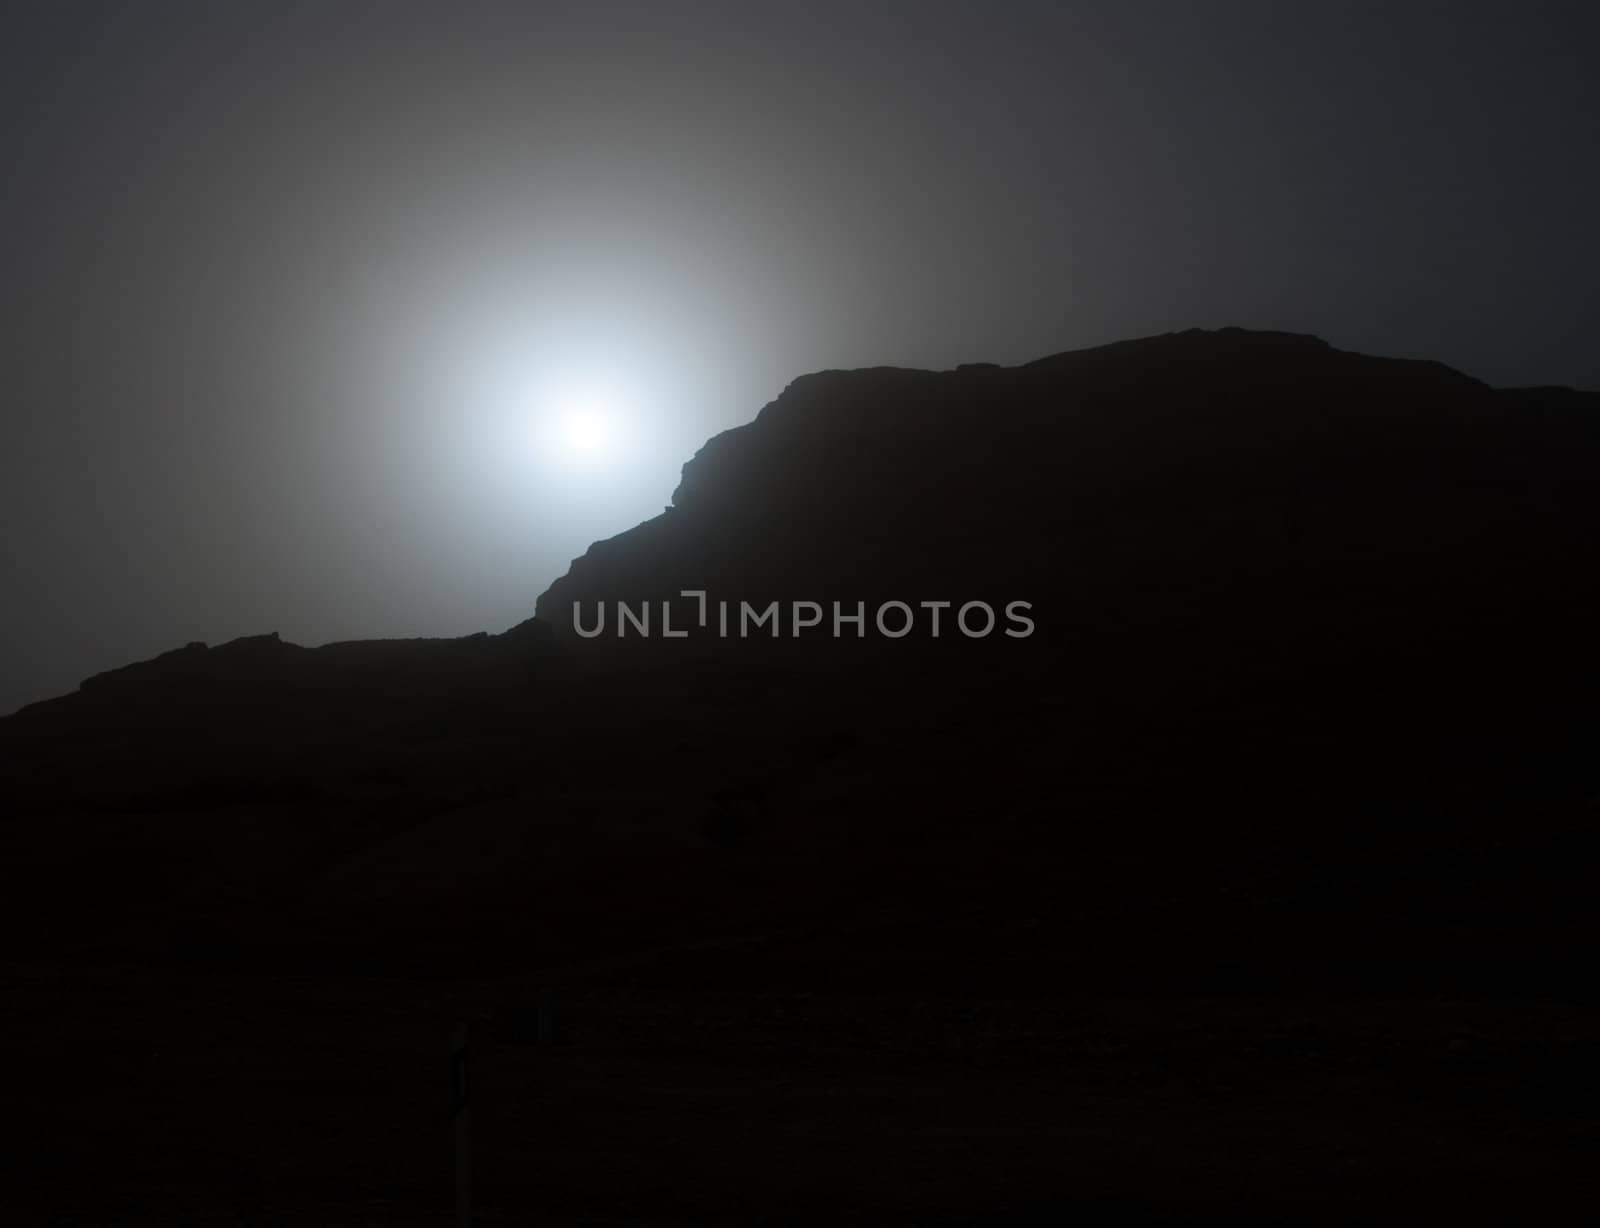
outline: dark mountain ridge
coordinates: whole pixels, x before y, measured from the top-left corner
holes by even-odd
[[[0,720],[0,932],[25,1147],[8,1153],[17,1184],[81,1209],[69,1222],[439,1222],[446,1200],[445,1038],[471,1018],[477,1188],[499,1219],[639,1223],[1111,1223],[1590,1222],[1600,1013],[1588,967],[1600,930],[1590,878],[1600,847],[1593,740],[1600,721],[1596,544],[1600,396],[1557,389],[1494,390],[1437,364],[1366,358],[1300,336],[1225,330],[1147,338],[1014,367],[823,372],[797,379],[751,423],[713,438],[686,466],[670,512],[593,547],[539,600],[539,615],[502,635],[296,647],[272,635],[185,649],[88,679],[78,691]],[[570,607],[672,601],[684,635],[577,635]],[[682,588],[735,604],[783,603],[781,635],[721,636],[697,623]],[[949,629],[961,603],[1028,601],[1034,635],[970,637]],[[945,634],[879,632],[877,605],[947,600]],[[792,625],[794,602],[870,610],[861,636]],[[94,1181],[83,1181],[84,1137],[96,1132]]]
[[[1346,354],[1313,337],[1229,329],[1179,333],[1058,355],[1018,367],[822,372],[798,378],[748,424],[712,438],[686,466],[670,511],[589,549],[539,600],[537,617],[499,636],[297,647],[268,636],[178,651],[87,680],[78,692],[0,721],[6,827],[32,902],[51,874],[80,874],[109,830],[119,851],[83,890],[52,892],[59,942],[76,949],[108,941],[87,902],[150,896],[130,864],[167,885],[141,950],[201,918],[234,945],[403,964],[470,947],[489,962],[628,948],[659,936],[766,927],[967,894],[965,866],[985,864],[984,899],[1059,899],[1063,874],[1089,899],[1135,901],[1264,868],[1307,892],[1336,865],[1377,874],[1383,848],[1410,859],[1442,829],[1507,822],[1506,811],[1554,805],[1559,833],[1531,836],[1525,875],[1507,897],[1549,914],[1565,864],[1541,860],[1539,839],[1567,850],[1592,781],[1586,748],[1595,717],[1599,396],[1564,389],[1494,390],[1443,365]],[[575,634],[570,609],[671,602],[685,638]],[[741,606],[781,602],[781,635],[721,636],[695,622],[684,588]],[[965,636],[950,621],[969,602],[1026,602],[1034,634]],[[922,622],[902,639],[882,634],[873,611],[899,600]],[[244,815],[266,870],[245,869],[230,834]],[[218,877],[203,889],[181,871],[202,844]],[[816,602],[822,624],[793,632],[792,603]],[[1118,821],[1058,818],[1113,799]],[[943,635],[930,635],[925,600],[949,601]],[[865,618],[832,636],[832,603]],[[1200,825],[1159,817],[1197,809],[1219,814]],[[1096,874],[1066,869],[1094,847]]]
[[[1473,653],[1480,668],[1548,668],[1588,650],[1582,625],[1600,592],[1588,563],[1600,501],[1588,464],[1600,448],[1600,396],[1568,391],[1497,391],[1439,364],[1346,354],[1313,337],[1232,329],[1173,334],[1054,356],[1016,368],[968,367],[941,373],[882,368],[801,376],[749,423],[713,438],[687,465],[667,513],[593,547],[538,600],[537,615],[572,643],[572,610],[617,602],[659,604],[690,588],[737,602],[866,601],[1030,601],[1039,633],[1032,653],[1093,641],[1098,656],[1125,651],[1124,668],[1161,659],[1159,669],[1192,672],[1207,644],[1228,658],[1230,669],[1347,674],[1352,654],[1387,669],[1423,654]],[[1484,637],[1521,641],[1518,653],[1482,654]],[[696,646],[724,653],[753,646],[690,636]],[[932,647],[924,633],[901,647],[908,653]],[[595,644],[618,647],[617,622]]]

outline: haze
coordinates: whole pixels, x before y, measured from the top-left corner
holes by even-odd
[[[10,3],[3,21],[7,397],[0,465],[4,591],[0,710],[71,689],[84,675],[183,644],[276,630],[292,641],[458,634],[513,625],[584,547],[661,510],[683,463],[709,434],[748,419],[798,373],[828,367],[1006,362],[1167,329],[1233,324],[1317,333],[1343,348],[1440,359],[1492,383],[1600,385],[1595,304],[1600,97],[1593,66],[1600,11],[1581,4],[1101,3],[935,5],[175,4]],[[586,423],[575,450],[553,442],[576,414]]]

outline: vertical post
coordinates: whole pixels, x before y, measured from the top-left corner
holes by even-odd
[[[451,1096],[454,1125],[455,1155],[455,1179],[457,1228],[471,1228],[471,1183],[469,1093],[469,1025],[463,1021],[454,1030],[451,1049]]]

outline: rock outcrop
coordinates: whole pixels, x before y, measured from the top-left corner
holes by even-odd
[[[1030,602],[1035,653],[1074,654],[1074,672],[1133,669],[1152,678],[1211,674],[1210,686],[1249,676],[1342,679],[1372,686],[1417,668],[1494,674],[1555,667],[1591,650],[1586,626],[1600,613],[1600,583],[1589,561],[1600,525],[1600,490],[1590,476],[1600,449],[1600,395],[1562,390],[1495,390],[1441,364],[1344,353],[1311,336],[1226,329],[1172,334],[1062,354],[1010,369],[976,363],[941,373],[888,368],[821,372],[796,379],[750,423],[713,437],[687,464],[668,512],[591,548],[539,599],[538,614],[562,639],[592,652],[619,648],[617,618],[594,640],[574,635],[573,609],[636,608],[672,600],[676,628],[696,609],[681,590],[755,607],[797,601],[867,607],[865,640],[879,640],[870,612],[882,601]],[[769,633],[721,638],[714,618],[688,642],[710,652],[743,653],[775,647]],[[929,651],[927,616],[897,652]],[[947,631],[938,648],[947,664],[971,646]],[[834,650],[830,617],[800,638]]]
[[[966,919],[908,926],[922,964],[885,947],[871,977],[978,975],[1025,924],[1036,962],[1062,983],[1164,977],[1174,985],[1407,984],[1549,991],[1591,943],[1579,874],[1594,858],[1592,731],[1600,720],[1600,593],[1592,556],[1600,521],[1600,396],[1559,389],[1495,390],[1440,365],[1346,354],[1310,337],[1229,330],[1152,337],[1010,367],[822,372],[796,380],[749,424],[713,438],[685,468],[671,511],[594,547],[540,599],[538,616],[496,636],[295,646],[270,635],[166,654],[0,721],[0,813],[11,933],[46,933],[54,949],[125,956],[222,951],[365,968],[508,968],[793,928],[838,935],[888,916]],[[674,600],[685,636],[577,637],[569,605]],[[817,625],[739,638],[714,635],[717,603],[815,603]],[[914,633],[831,636],[830,604],[906,603],[920,621]],[[967,637],[954,627],[960,603],[1027,601],[1035,635]],[[1437,927],[1462,909],[1495,930],[1498,955]],[[815,958],[825,970],[861,954],[843,939]],[[713,617],[700,628],[681,589],[704,590]],[[950,601],[935,639],[921,602]]]

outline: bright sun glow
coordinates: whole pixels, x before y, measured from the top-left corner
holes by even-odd
[[[602,410],[592,407],[578,407],[567,411],[561,417],[560,432],[564,445],[569,452],[581,457],[596,458],[607,452],[612,444],[613,428],[610,418]]]
[[[550,460],[564,468],[591,471],[599,467],[610,469],[620,462],[625,441],[624,423],[628,420],[622,396],[609,388],[591,385],[580,389],[555,390],[547,394],[548,415],[544,424]]]

